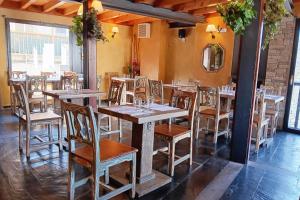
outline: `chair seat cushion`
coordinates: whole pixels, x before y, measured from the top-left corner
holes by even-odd
[[[100,141],[100,162],[104,162],[116,159],[121,157],[138,151],[138,150],[132,147],[111,140],[105,139],[104,139]],[[86,145],[82,147],[76,148],[75,152],[72,153],[77,156],[79,156],[78,157],[87,161],[91,163],[93,162],[93,150],[91,146]]]
[[[50,120],[61,119],[61,116],[56,114],[55,113],[51,111],[47,111],[47,112],[34,113],[30,114],[30,120],[33,121],[45,121]],[[22,118],[22,119],[26,121],[26,115],[24,115],[20,117]]]
[[[200,110],[200,115],[210,116],[211,117],[215,117],[217,115],[217,111],[214,109],[205,109],[201,111]],[[230,113],[228,112],[220,111],[220,118],[223,118],[228,116],[228,118]]]
[[[168,125],[170,124],[162,124],[155,126],[155,135],[159,135],[170,138],[175,138],[185,134],[188,132],[190,132],[190,130],[186,127],[174,124]]]

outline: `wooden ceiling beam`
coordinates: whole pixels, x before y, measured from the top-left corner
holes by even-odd
[[[194,1],[177,5],[173,7],[173,10],[176,11],[187,12],[193,10],[201,9],[201,8],[213,6],[218,4],[219,3],[223,4],[228,2],[228,0],[205,0],[201,1]]]
[[[198,9],[192,12],[193,15],[198,16],[203,16],[203,15],[212,13],[216,12],[216,6],[212,6],[210,7],[206,7]]]
[[[126,15],[126,13],[117,11],[108,11],[99,15],[98,16],[98,20],[102,21],[106,21],[122,16]]]
[[[116,18],[112,20],[112,23],[118,24],[123,23],[125,22],[139,19],[144,18],[144,16],[131,14],[126,14],[128,15],[124,15]]]
[[[26,9],[30,6],[35,2],[37,1],[35,0],[24,0],[26,1],[22,1],[21,6],[20,8],[24,10],[25,9]]]
[[[53,0],[51,1],[50,1],[44,5],[43,6],[43,11],[45,12],[49,12],[57,8],[66,3],[66,2],[58,0]]]
[[[78,10],[80,6],[80,4],[76,5],[72,5],[68,7],[63,10],[63,14],[66,15],[66,16],[71,15],[75,13],[77,13]]]
[[[158,20],[160,19],[148,17],[144,17],[139,19],[138,19],[126,22],[127,23],[121,23],[124,25],[132,26],[136,24],[145,23],[150,23]]]
[[[154,3],[154,6],[157,7],[170,8],[176,5],[189,2],[190,1],[192,0],[159,0],[161,1],[157,1],[157,3]]]
[[[136,14],[156,18],[179,22],[193,25],[196,23],[200,23],[204,22],[204,17],[202,16],[194,16],[188,13],[184,13],[176,12],[167,9],[154,7],[150,5],[145,4],[141,4],[135,3],[131,1],[125,0],[101,0],[102,3],[104,7],[105,8],[113,10],[118,10],[124,12]],[[177,1],[179,0],[175,0],[173,1]]]

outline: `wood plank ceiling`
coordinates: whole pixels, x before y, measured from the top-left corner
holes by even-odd
[[[79,7],[81,4],[75,1],[49,0],[0,0],[0,7],[12,9],[22,10],[32,12],[42,13],[55,15],[62,16],[72,17],[76,14]],[[186,13],[195,16],[206,16],[211,14],[216,13],[216,6],[219,2],[224,4],[231,0],[132,0],[130,1],[138,5],[143,4],[149,5],[155,8],[162,8],[170,10],[175,12]],[[152,17],[129,13],[113,10],[104,10],[104,13],[99,14],[98,19],[103,22],[126,25],[133,25],[137,23],[150,22],[157,20],[157,19]],[[300,0],[294,0],[294,3],[300,3]]]

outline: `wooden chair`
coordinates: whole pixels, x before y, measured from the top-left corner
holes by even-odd
[[[92,181],[93,199],[98,200],[103,199],[109,199],[125,191],[131,190],[131,197],[135,198],[136,166],[136,155],[137,149],[131,147],[120,143],[105,139],[100,141],[100,136],[93,110],[90,106],[88,107],[81,106],[74,104],[62,102],[62,103],[67,125],[67,135],[69,147],[69,164],[68,195],[71,200],[75,199],[75,189],[81,186],[91,179]],[[131,177],[128,184],[114,190],[109,184],[109,176],[108,172],[109,168],[128,160],[131,164]],[[84,178],[79,179],[75,178],[75,163],[85,167],[91,170],[92,175]],[[113,190],[100,196],[100,185],[106,189]],[[105,175],[105,183],[100,182],[100,177]]]
[[[102,76],[101,75],[97,75],[96,78],[96,89],[99,91],[101,91],[102,80]]]
[[[155,103],[164,104],[164,96],[163,87],[163,83],[162,81],[154,80],[150,80],[149,78],[148,82],[149,86],[149,96],[153,98],[154,98]]]
[[[181,163],[186,160],[189,160],[189,164],[192,165],[192,159],[193,137],[194,123],[191,123],[189,127],[168,123],[170,124],[161,124],[155,126],[155,136],[162,139],[168,143],[168,147],[162,148],[155,151],[154,153],[155,155],[158,151],[168,155],[168,163],[169,175],[172,176],[174,175],[174,170],[175,166]],[[170,106],[177,107],[177,108],[189,110],[189,114],[188,118],[189,118],[191,122],[194,122],[195,106],[196,92],[191,92],[176,90],[172,90],[170,102]],[[189,148],[189,153],[182,157],[175,155],[176,142],[177,143],[185,138],[189,138],[190,143]]]
[[[107,102],[107,106],[120,105],[121,100],[122,96],[123,88],[125,83],[120,81],[114,80],[111,81],[111,82],[107,100],[104,100],[104,102]],[[119,133],[119,139],[123,138],[122,137],[122,120],[120,119],[118,119],[118,125],[119,129],[117,130],[112,131],[112,117],[107,115],[104,115],[100,114],[100,121],[106,118],[108,119],[108,127],[101,127],[100,129],[101,135],[108,135],[116,133]]]
[[[10,87],[10,94],[11,110],[12,114],[18,114],[17,107],[16,108],[17,102],[16,103],[17,99],[17,98],[15,94],[13,83],[10,81],[9,85]],[[25,71],[12,71],[9,77],[11,78],[9,79],[13,79],[26,80],[26,78],[27,72]],[[25,85],[24,86],[25,88]]]
[[[269,119],[265,117],[266,113],[266,112],[265,91],[263,90],[259,91],[257,91],[255,103],[255,110],[253,120],[253,127],[252,132],[251,141],[255,142],[255,151],[258,152],[260,145],[264,143],[265,142],[267,138],[268,130]]]
[[[28,99],[24,89],[22,85],[14,85],[15,92],[18,98],[19,106],[19,147],[20,151],[23,151],[23,129],[27,130],[26,131],[26,135],[25,139],[26,145],[26,155],[29,159],[31,151],[35,151],[46,148],[52,144],[59,144],[59,149],[62,150],[62,133],[61,120],[61,116],[49,111],[41,113],[30,113]],[[42,143],[34,144],[34,145],[30,143],[31,138],[31,128],[37,125],[48,125],[48,136],[49,140],[48,142],[43,139],[37,135],[32,138],[36,139]],[[52,134],[52,125],[58,125],[58,140],[54,141]]]
[[[42,93],[42,92],[46,90],[46,76],[28,76],[27,74],[26,79],[26,85],[25,89],[28,99],[28,101],[30,106],[30,110],[33,110],[35,104],[39,104],[40,106],[40,110],[41,112],[45,111],[46,104],[45,97]]]
[[[74,75],[67,75],[61,76],[61,88],[62,90],[66,90],[79,89],[78,84],[78,76],[73,74]]]
[[[279,119],[280,109],[280,103],[276,104],[267,104],[266,111],[266,116],[270,119],[269,128],[269,132],[272,138],[275,133],[276,133]],[[277,88],[262,85],[261,87],[262,91],[263,89],[267,95],[281,95],[282,89],[281,87],[275,87]]]
[[[230,112],[226,110],[224,111],[221,110],[220,101],[220,92],[219,88],[205,87],[203,87],[197,86],[197,92],[199,96],[199,106],[200,104],[199,111],[199,117],[197,125],[197,132],[196,137],[198,140],[199,130],[200,130],[199,125],[201,119],[206,119],[207,123],[206,131],[213,131],[214,136],[213,139],[213,143],[217,145],[217,138],[220,136],[225,134],[227,138],[228,137],[229,131],[229,118]],[[226,120],[225,124],[223,125],[225,126],[223,130],[220,130],[220,123]],[[213,128],[211,130],[210,127],[210,121],[214,122]]]
[[[126,95],[128,95],[132,97],[133,98],[139,98],[146,99],[147,97],[147,84],[148,80],[147,77],[143,76],[136,76],[134,81],[133,90],[131,91],[126,91]]]

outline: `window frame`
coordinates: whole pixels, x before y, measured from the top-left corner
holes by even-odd
[[[41,22],[28,20],[9,18],[5,18],[5,29],[6,39],[6,43],[7,51],[6,49],[7,57],[7,65],[8,79],[8,83],[11,76],[12,70],[12,60],[11,53],[10,55],[11,50],[10,23],[17,23],[42,26],[48,27],[61,28],[65,28],[69,30],[69,56],[70,70],[75,71],[80,71],[83,69],[76,70],[73,68],[74,64],[73,60],[73,56],[71,52],[73,51],[74,46],[72,43],[73,37],[74,37],[70,29],[70,26],[66,25],[57,24],[53,23]]]

